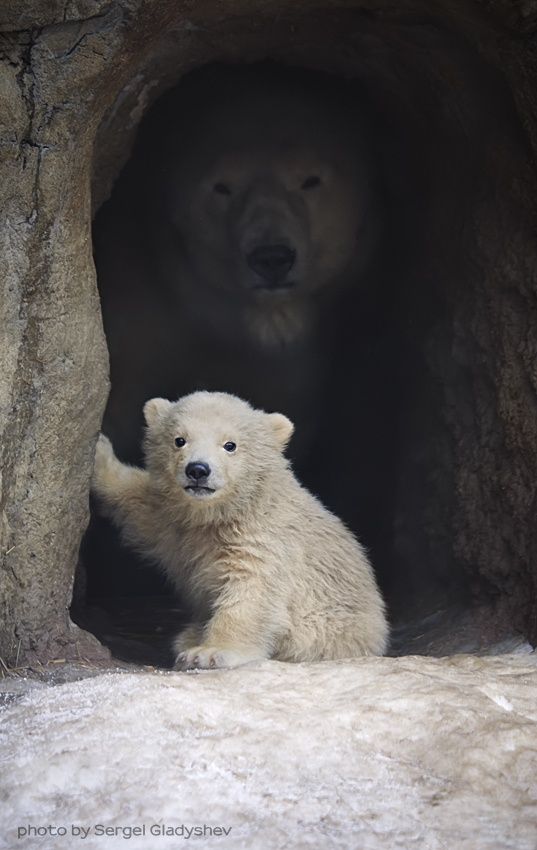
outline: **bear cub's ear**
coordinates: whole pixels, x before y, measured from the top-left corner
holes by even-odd
[[[266,414],[267,415],[278,445],[282,450],[286,447],[294,431],[294,425],[287,417],[279,413]]]
[[[171,401],[161,398],[155,398],[146,402],[144,406],[143,411],[146,423],[148,426],[152,426],[156,424],[169,409],[172,405]]]

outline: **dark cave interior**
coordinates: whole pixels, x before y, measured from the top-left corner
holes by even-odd
[[[329,70],[331,86],[344,88],[346,100],[356,98],[378,179],[380,234],[364,271],[322,308],[322,343],[317,343],[312,371],[319,369],[320,399],[306,450],[290,445],[289,454],[300,480],[353,529],[368,548],[387,602],[393,627],[393,652],[444,655],[459,651],[475,651],[511,636],[518,628],[496,604],[505,587],[512,597],[517,578],[502,580],[480,569],[461,516],[469,512],[497,515],[491,503],[496,488],[482,485],[496,474],[495,456],[503,451],[493,374],[495,338],[490,303],[501,283],[494,267],[496,253],[517,227],[517,214],[505,197],[510,165],[525,145],[506,82],[458,37],[434,21],[405,43],[376,40],[338,67],[338,42],[325,46],[324,54],[335,57],[319,71],[305,47],[277,66],[283,79],[300,65],[315,83]],[[147,110],[133,152],[93,222],[95,259],[111,358],[111,379],[114,386],[116,358],[123,345],[140,345],[128,317],[147,298],[142,324],[157,353],[151,368],[150,395],[175,396],[200,388],[200,378],[189,376],[189,361],[174,364],[173,349],[159,338],[158,315],[150,303],[160,297],[157,274],[151,275],[154,254],[145,236],[147,197],[152,185],[151,161],[159,160],[163,121],[171,108],[180,113],[182,92],[198,74],[225,75],[227,65],[210,65],[191,71]],[[141,663],[170,666],[169,640],[189,618],[179,599],[174,599],[157,570],[120,545],[116,531],[93,508],[90,527],[84,539],[72,611],[73,620],[91,631],[120,658]],[[245,394],[254,404],[271,410],[273,397],[261,373],[252,384],[235,377],[233,358],[229,359],[229,382],[222,387],[222,368],[204,375],[202,387]],[[146,275],[145,295],[126,310],[126,322],[107,322],[107,315],[131,298],[127,252]],[[284,375],[296,353],[293,344],[270,354],[273,375]],[[508,547],[497,550],[498,575],[508,576],[514,556]],[[140,420],[134,442],[125,442],[123,460],[139,462]],[[461,468],[470,453],[475,461],[471,481],[461,477]],[[247,76],[258,66],[250,57],[232,71]],[[477,453],[483,418],[487,418],[487,446]],[[111,434],[121,456],[121,432]],[[218,359],[225,366],[228,353],[222,344]],[[295,408],[280,410],[296,419]],[[478,333],[479,316],[487,327]]]

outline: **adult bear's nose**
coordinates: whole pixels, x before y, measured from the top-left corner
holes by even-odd
[[[289,271],[295,262],[296,252],[285,245],[277,244],[273,245],[261,245],[252,250],[247,256],[247,263],[265,282],[265,286],[272,288],[277,287],[282,285]]]
[[[185,470],[187,477],[194,481],[198,481],[203,478],[207,478],[210,474],[211,470],[208,464],[204,462],[197,461],[188,463]]]

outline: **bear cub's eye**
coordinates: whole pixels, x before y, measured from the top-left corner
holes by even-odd
[[[301,187],[304,190],[312,189],[320,185],[321,181],[320,177],[316,175],[312,175],[305,179]]]
[[[185,446],[186,442],[186,440],[182,437],[176,437],[175,440],[175,445],[179,448],[181,448]]]
[[[221,182],[216,182],[213,187],[213,191],[221,195],[230,196],[231,194],[231,189],[225,184]]]
[[[226,451],[231,453],[235,451],[237,447],[235,442],[229,441],[225,443],[223,447]]]

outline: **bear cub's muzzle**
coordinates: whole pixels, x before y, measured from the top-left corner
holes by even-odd
[[[190,482],[185,488],[186,491],[197,496],[201,496],[214,493],[216,491],[208,485],[209,478],[211,470],[208,464],[202,461],[195,461],[188,463],[185,469],[185,473]]]

